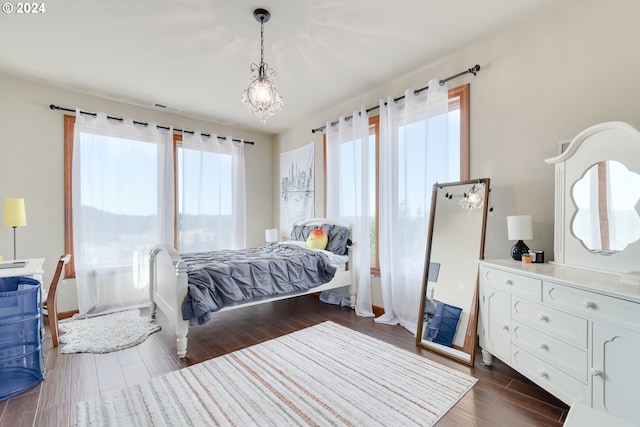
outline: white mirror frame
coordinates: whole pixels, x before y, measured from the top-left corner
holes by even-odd
[[[598,124],[582,131],[574,138],[563,153],[558,156],[545,160],[546,163],[555,165],[555,209],[554,232],[554,263],[561,264],[590,270],[621,274],[623,277],[633,277],[640,268],[638,261],[640,257],[640,240],[630,244],[622,251],[609,257],[596,254],[586,248],[581,240],[571,233],[571,223],[578,209],[572,198],[572,187],[584,174],[588,169],[599,162],[609,160],[616,161],[624,165],[631,171],[640,173],[640,132],[625,122],[614,121]],[[639,202],[636,206],[637,213],[640,206]]]

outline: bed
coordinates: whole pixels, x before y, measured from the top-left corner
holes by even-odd
[[[152,249],[150,256],[150,315],[154,320],[158,308],[164,313],[175,330],[178,356],[184,359],[187,349],[187,335],[190,326],[206,323],[218,312],[265,303],[338,288],[349,287],[350,306],[355,307],[356,287],[351,266],[352,252],[349,244],[350,229],[328,219],[316,218],[294,225],[290,242],[267,243],[264,247],[237,251],[217,251],[206,254],[202,253],[181,255],[171,246],[159,245]],[[274,258],[290,258],[301,270],[289,270],[267,277],[261,275],[270,260],[262,258],[274,253]],[[326,251],[304,248],[307,236],[314,228],[323,228],[327,232],[329,240]],[[235,270],[250,270],[252,276],[258,276],[257,282],[271,282],[273,290],[256,292],[253,288],[256,278],[248,279],[244,273],[242,278],[234,278]],[[222,290],[203,291],[203,282],[214,282],[213,286],[223,286]],[[307,277],[309,269],[319,269],[319,276],[315,278]],[[252,264],[247,267],[235,262],[241,258],[248,263],[260,263],[257,268]],[[330,265],[324,273],[315,265],[324,265],[327,261]],[[233,258],[234,262],[224,262],[224,256]],[[204,293],[211,301],[203,301]],[[289,277],[301,275],[293,281]],[[342,257],[342,264],[336,264]],[[281,277],[285,283],[278,283]],[[250,259],[257,254],[256,260]],[[270,265],[267,269],[275,269]]]

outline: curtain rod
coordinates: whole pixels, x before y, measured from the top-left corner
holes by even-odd
[[[439,81],[440,85],[445,85],[443,84],[447,82],[458,77],[471,73],[475,76],[480,69],[480,65],[476,64],[475,66],[456,74],[446,78]],[[323,126],[310,130],[313,134],[319,131],[325,131],[326,125]],[[416,95],[428,89],[428,85],[414,91]],[[366,109],[367,114],[368,113],[380,107],[377,105]],[[394,102],[398,102],[406,97],[403,95],[396,98],[394,98]],[[332,127],[340,122],[338,121],[334,121],[330,123]],[[345,118],[347,120],[348,120],[354,117],[352,115]],[[387,105],[386,101],[384,105]]]
[[[76,113],[76,110],[75,110],[50,104],[49,108],[52,110],[59,110]],[[243,141],[239,139],[231,138],[235,142],[243,142],[246,144],[254,145],[254,141]],[[174,128],[173,131],[176,132],[182,132],[192,134],[194,134],[194,131],[185,130]],[[92,112],[80,111],[81,114],[91,115],[95,117],[97,114]],[[108,119],[123,121],[123,118],[115,117],[111,116],[107,116]],[[134,124],[148,126],[149,124],[145,122],[133,121]],[[170,130],[169,126],[156,125],[160,129]],[[212,137],[210,134],[202,133],[201,135],[208,137]],[[223,136],[217,136],[217,138],[223,140],[227,138]]]

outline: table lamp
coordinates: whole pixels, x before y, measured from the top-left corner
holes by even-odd
[[[517,240],[517,243],[511,248],[511,255],[514,260],[522,260],[522,253],[529,253],[529,247],[522,241],[524,240],[533,239],[532,226],[532,217],[529,215],[520,215],[516,216],[507,216],[508,240]]]
[[[16,258],[16,227],[27,226],[25,210],[24,199],[18,198],[7,198],[5,201],[4,224],[6,226],[13,227],[13,243],[14,261]]]
[[[272,229],[266,229],[265,232],[265,238],[267,243],[276,242],[278,241],[278,229],[274,228]]]

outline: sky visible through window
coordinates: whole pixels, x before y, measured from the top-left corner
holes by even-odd
[[[444,156],[447,160],[447,169],[450,173],[448,181],[459,181],[460,173],[460,110],[456,109],[448,112],[448,143],[444,145],[446,153],[434,153],[429,151],[423,142],[426,131],[426,121],[420,121],[404,127],[399,138],[399,150],[409,150],[413,152],[408,163],[401,166],[399,177],[401,188],[406,188],[405,199],[409,211],[416,212],[424,203],[424,199],[431,197],[432,186],[436,182],[424,183],[420,185],[405,185],[407,181],[412,181],[411,171],[422,171],[429,161],[440,162]],[[359,206],[356,202],[358,194],[356,189],[361,187],[361,171],[360,164],[355,160],[361,151],[352,140],[351,142],[340,144],[340,176],[353,175],[357,183],[355,188],[341,187],[341,193],[342,199],[340,204],[344,217],[355,217]],[[369,183],[369,217],[375,217],[376,207],[376,168],[375,135],[371,134],[369,138]],[[417,206],[413,201],[418,202]]]
[[[181,214],[202,215],[232,215],[232,155],[181,148],[177,149],[179,186],[178,184],[179,211]]]
[[[113,214],[145,216],[157,214],[158,160],[158,152],[155,144],[140,141],[83,133],[81,137],[81,195],[82,205]],[[231,184],[232,160],[230,155],[178,148],[178,176],[182,178],[178,193],[180,212],[188,214],[221,215],[230,215],[232,207],[232,189]],[[202,188],[206,189],[207,197],[198,197]]]
[[[81,137],[81,204],[105,212],[114,214],[147,216],[157,214],[158,156],[156,145],[140,141],[83,133]]]

